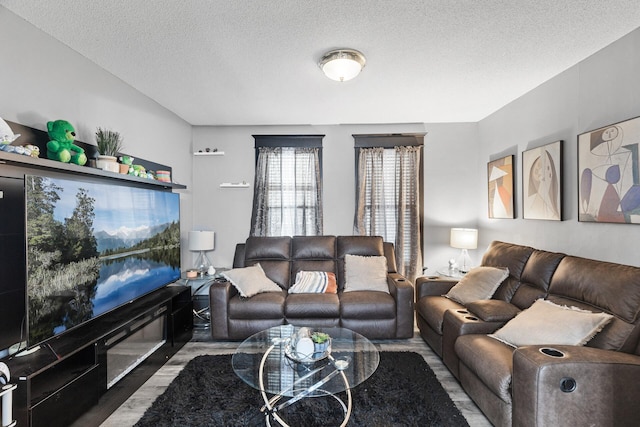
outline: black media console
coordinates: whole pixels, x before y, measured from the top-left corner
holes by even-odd
[[[152,353],[170,357],[191,338],[193,325],[191,291],[189,287],[177,285],[169,285],[76,328],[45,343],[36,351],[24,356],[14,357],[6,362],[12,372],[12,378],[17,380],[18,388],[14,393],[14,417],[20,426],[67,426],[94,405],[118,376],[125,374]]]

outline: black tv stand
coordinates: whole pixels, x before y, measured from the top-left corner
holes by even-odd
[[[40,345],[38,351],[12,358],[6,362],[19,386],[14,393],[14,417],[20,426],[67,426],[96,404],[101,396],[113,385],[136,367],[117,350],[125,346],[130,357],[131,350],[139,344],[137,337],[144,336],[141,354],[132,354],[136,365],[143,359],[152,355],[167,360],[191,338],[193,325],[191,291],[188,286],[170,285],[118,308]]]

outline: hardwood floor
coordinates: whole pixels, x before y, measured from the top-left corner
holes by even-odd
[[[144,371],[149,366],[140,366],[107,393],[98,405],[75,423],[73,427],[81,427],[93,426],[112,427],[133,426],[151,405],[157,396],[161,394],[186,364],[197,355],[233,354],[239,342],[229,342],[211,341],[208,330],[195,330],[193,339],[172,357],[145,382],[141,384],[141,379],[145,379]],[[457,381],[449,372],[440,359],[419,336],[416,331],[413,338],[406,340],[386,340],[374,341],[380,351],[411,351],[421,354],[433,370],[445,389],[472,427],[492,426],[462,389]],[[125,402],[113,410],[121,401]],[[136,390],[132,395],[130,390]]]

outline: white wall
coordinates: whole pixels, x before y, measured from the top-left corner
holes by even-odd
[[[125,140],[123,152],[173,167],[173,181],[187,185],[188,190],[181,191],[182,229],[183,240],[186,244],[186,230],[191,229],[191,126],[186,122],[86,59],[17,16],[0,5],[0,27],[3,33],[3,41],[0,45],[0,57],[4,59],[0,71],[0,118],[46,131],[46,121],[62,119],[72,122],[77,132],[77,139],[95,145],[94,131],[98,126],[119,131]]]
[[[197,198],[194,211],[194,227],[198,229],[215,230],[216,234],[216,250],[209,255],[215,265],[228,267],[232,265],[235,243],[243,242],[249,235],[252,205],[255,164],[254,134],[323,134],[323,180],[324,234],[352,235],[355,206],[355,158],[353,134],[400,133],[426,132],[424,156],[425,162],[425,261],[428,266],[445,264],[452,250],[448,245],[448,230],[451,224],[470,226],[475,225],[475,196],[473,187],[467,184],[474,181],[477,152],[475,141],[476,124],[390,124],[382,125],[282,126],[195,127],[193,133],[194,151],[215,148],[226,153],[224,157],[195,157],[193,191]],[[250,182],[250,189],[226,189],[218,187],[221,182]],[[450,150],[461,156],[452,161]],[[442,243],[442,237],[446,232],[446,237]]]
[[[487,219],[487,198],[482,196],[477,212],[480,229],[480,246],[485,247],[494,239],[525,244],[538,248],[592,258],[640,266],[640,258],[635,248],[640,237],[640,225],[590,223],[578,222],[577,134],[613,123],[640,116],[640,29],[638,29],[479,122],[480,151],[479,156],[477,192],[487,194],[486,167],[487,162],[503,155],[516,154],[516,204],[517,220]],[[556,141],[564,140],[564,221],[522,220],[522,151]]]

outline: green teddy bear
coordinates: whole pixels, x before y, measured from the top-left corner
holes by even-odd
[[[75,136],[75,129],[70,123],[64,120],[56,120],[47,123],[48,136],[52,139],[47,142],[47,156],[49,159],[67,163],[71,162],[81,166],[87,162],[87,157],[82,148],[74,144]]]

